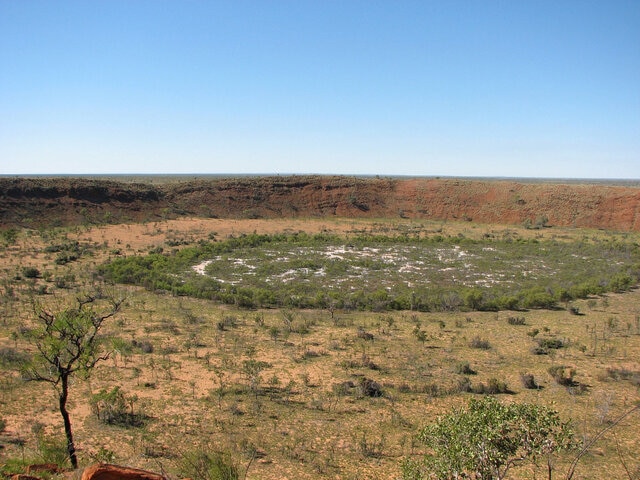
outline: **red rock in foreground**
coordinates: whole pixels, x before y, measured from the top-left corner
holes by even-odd
[[[110,464],[94,464],[94,465],[87,467],[82,474],[81,480],[166,480],[166,478],[158,474],[144,470]]]

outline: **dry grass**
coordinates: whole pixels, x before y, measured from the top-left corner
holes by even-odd
[[[583,315],[570,315],[568,311],[437,313],[393,312],[389,313],[299,312],[235,310],[205,301],[161,295],[131,288],[121,315],[109,324],[107,333],[129,345],[153,346],[151,353],[136,347],[101,364],[90,380],[72,384],[72,416],[82,465],[113,452],[113,461],[177,475],[180,457],[198,447],[230,450],[241,465],[251,464],[247,478],[273,479],[292,478],[394,478],[403,456],[421,453],[412,438],[417,429],[474,394],[455,392],[461,379],[468,378],[473,386],[496,378],[506,383],[513,394],[500,396],[503,400],[554,405],[565,419],[572,418],[579,438],[586,440],[638,401],[638,386],[633,377],[619,372],[640,372],[640,291],[573,303]],[[238,233],[394,231],[412,229],[447,235],[534,235],[561,238],[598,235],[602,232],[550,229],[536,232],[493,226],[352,220],[193,220],[87,228],[68,231],[22,232],[17,244],[2,250],[0,347],[28,353],[31,347],[15,333],[31,322],[30,298],[53,304],[92,286],[92,269],[119,249],[121,254],[137,254],[171,241],[189,243],[212,235],[220,239]],[[48,385],[21,382],[12,365],[1,365],[0,416],[8,423],[1,439],[0,464],[9,458],[36,455],[36,433],[42,424],[46,433],[62,432],[54,394]],[[601,441],[579,466],[578,478],[625,478],[619,453],[632,471],[639,468],[637,457],[639,417],[630,417]],[[116,385],[137,398],[133,408],[153,417],[145,427],[128,429],[100,424],[88,409],[91,394]],[[91,248],[79,261],[56,266],[55,255],[42,252],[45,245],[75,239]],[[575,369],[573,388],[558,385],[548,373],[550,367],[560,365]],[[532,354],[537,338],[562,339],[566,346],[543,355]],[[376,381],[384,392],[382,397],[366,397],[359,386],[364,377]],[[18,279],[23,267],[35,267],[51,281]],[[520,381],[522,373],[532,374],[541,389],[526,389]],[[470,348],[475,337],[488,340],[491,349]],[[66,276],[72,288],[57,289],[52,280]],[[477,374],[467,376],[456,372],[465,361]],[[508,316],[525,316],[526,325],[510,325]],[[566,470],[567,458],[557,461],[558,476]],[[40,285],[45,285],[50,295],[34,295]],[[250,366],[261,365],[258,379]],[[522,478],[531,478],[531,472],[522,472]],[[535,339],[528,333],[538,328]]]

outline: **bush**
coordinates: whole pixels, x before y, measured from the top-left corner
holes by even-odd
[[[221,452],[213,452],[197,450],[183,455],[180,462],[180,477],[195,480],[238,480],[240,476],[238,467],[234,464],[229,454]]]
[[[153,353],[154,349],[153,344],[148,340],[142,340],[138,341],[134,339],[131,343],[133,347],[139,350],[140,352],[145,353]]]
[[[43,463],[54,464],[61,467],[66,467],[68,460],[67,443],[65,439],[57,437],[43,435],[39,433],[37,441],[37,451]]]
[[[574,448],[573,434],[568,424],[561,421],[556,411],[535,404],[500,403],[495,397],[486,397],[481,400],[471,399],[467,408],[457,409],[439,419],[433,424],[422,429],[418,434],[418,439],[423,442],[429,452],[420,462],[410,459],[404,461],[402,467],[402,479],[407,480],[466,478],[506,478],[509,469],[524,462],[534,461],[541,456],[550,456],[556,452]]]
[[[376,397],[382,397],[383,393],[381,385],[373,380],[372,380],[365,377],[360,380],[359,391],[363,396]]]
[[[536,382],[533,374],[527,374],[521,374],[520,379],[521,377],[522,384],[524,388],[529,389],[540,389],[540,387]]]
[[[634,371],[623,367],[619,368],[610,367],[606,369],[606,374],[601,378],[604,380],[616,380],[614,381],[625,380],[629,381],[635,386],[640,386],[640,371]]]
[[[506,322],[510,325],[517,325],[521,326],[526,324],[525,322],[525,318],[523,317],[517,317],[509,316]]]
[[[563,340],[555,338],[541,338],[537,340],[538,345],[532,349],[532,353],[539,355],[548,355],[550,350],[556,350],[564,347],[565,343]]]
[[[479,338],[481,337],[476,336],[469,342],[469,346],[472,348],[480,349],[485,350],[491,349],[491,345],[488,340],[484,339]]]
[[[548,372],[551,376],[559,385],[572,387],[576,385],[573,378],[576,372],[574,368],[560,365],[549,367]]]
[[[130,427],[136,427],[144,425],[147,416],[134,413],[133,406],[137,400],[136,396],[127,397],[120,389],[117,385],[110,391],[103,389],[98,393],[92,396],[90,403],[92,411],[101,422],[106,424]]]
[[[386,443],[385,435],[383,435],[378,439],[370,439],[368,432],[361,432],[359,436],[357,433],[352,434],[352,438],[358,450],[363,457],[370,458],[381,458],[383,455]]]
[[[477,372],[473,370],[470,366],[469,362],[460,362],[456,365],[455,370],[455,372],[459,374],[468,375],[475,375]]]
[[[491,395],[511,393],[505,382],[503,382],[495,378],[490,378],[485,386],[485,383],[480,383],[472,388],[472,392],[478,394],[484,394]]]
[[[528,334],[527,335],[533,338],[535,338],[538,334],[540,331],[539,329],[535,328],[526,333]]]
[[[33,267],[27,267],[23,268],[22,273],[25,278],[29,278],[34,279],[39,277],[40,276],[40,272],[37,268]]]
[[[560,339],[556,338],[545,338],[543,339],[539,339],[538,342],[539,346],[546,349],[559,349],[564,347],[565,345],[564,341]]]
[[[27,354],[10,347],[2,347],[0,350],[0,365],[5,366],[15,366],[20,365],[26,362],[30,358]]]

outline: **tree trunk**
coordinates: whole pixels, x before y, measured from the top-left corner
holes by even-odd
[[[75,447],[73,439],[71,424],[69,414],[66,408],[66,405],[68,397],[68,376],[61,376],[61,390],[59,396],[59,409],[63,419],[67,443],[67,449],[72,468],[77,469],[78,465]]]

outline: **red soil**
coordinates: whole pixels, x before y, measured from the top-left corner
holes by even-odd
[[[519,224],[529,221],[534,224],[543,218],[548,219],[548,225],[593,228],[621,231],[640,231],[640,186],[599,183],[523,182],[500,180],[439,179],[425,178],[395,179],[324,176],[291,176],[287,177],[246,177],[164,183],[158,185],[72,178],[41,179],[0,179],[0,226],[5,228],[19,226],[33,228],[46,226],[91,223],[146,221],[191,216],[222,218],[295,218],[324,217],[405,218],[439,220],[466,220],[480,223]]]

